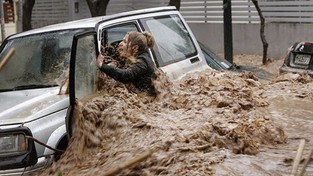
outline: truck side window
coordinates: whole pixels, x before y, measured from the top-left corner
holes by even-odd
[[[102,32],[101,37],[101,45],[105,46],[106,45],[114,45],[119,44],[119,42],[123,40],[123,38],[127,32],[132,31],[138,31],[138,29],[135,23],[128,23],[126,24],[122,24],[104,29]]]
[[[178,16],[174,15],[168,15],[160,17],[148,18],[141,21],[146,30],[147,30],[154,36],[156,43],[153,49],[154,49],[159,66],[167,65],[197,55],[197,51],[195,46],[186,28],[183,23]]]
[[[96,92],[97,88],[97,68],[95,65],[95,59],[97,56],[96,52],[95,37],[92,35],[88,36],[86,36],[82,38],[79,38],[77,42],[76,56],[75,65],[75,93],[77,98],[81,98]]]

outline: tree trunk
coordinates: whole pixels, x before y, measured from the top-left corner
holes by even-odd
[[[265,20],[264,16],[263,16],[257,0],[252,0],[252,1],[256,8],[258,12],[260,19],[261,24],[260,29],[260,34],[263,45],[263,56],[262,63],[265,64],[266,64],[268,60],[267,59],[267,54],[268,44],[265,38],[264,30],[265,26]]]
[[[181,0],[170,0],[168,6],[175,6],[178,11],[180,10],[180,8]]]
[[[106,14],[106,12],[107,6],[110,0],[86,0],[87,3],[92,16],[92,17],[101,16],[105,16]]]
[[[23,7],[22,25],[22,31],[26,31],[32,29],[31,21],[32,11],[33,8],[35,3],[35,0],[24,0]]]

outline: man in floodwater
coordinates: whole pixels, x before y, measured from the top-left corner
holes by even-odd
[[[152,48],[154,44],[154,38],[148,31],[142,32],[131,31],[126,34],[123,39],[119,44],[118,48],[120,55],[118,56],[124,59],[117,59],[121,60],[125,59],[125,62],[128,63],[128,66],[120,67],[112,63],[107,63],[105,60],[106,56],[101,53],[98,55],[96,63],[100,70],[108,75],[114,79],[123,83],[130,83],[136,87],[140,92],[146,91],[151,97],[156,95],[152,80],[156,68],[148,52],[148,48]]]

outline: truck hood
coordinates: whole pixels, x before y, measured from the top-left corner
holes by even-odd
[[[27,122],[47,115],[60,110],[67,108],[69,105],[69,95],[59,95],[59,87],[52,88],[48,88],[27,90],[6,92],[0,92],[0,126]]]

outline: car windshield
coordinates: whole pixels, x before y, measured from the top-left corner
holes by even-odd
[[[34,35],[12,39],[7,41],[3,47],[0,56],[0,91],[20,90],[34,88],[40,88],[60,85],[60,83],[68,73],[68,69],[73,36],[73,35],[81,30],[67,30],[65,31],[61,31],[46,33],[42,33]]]

